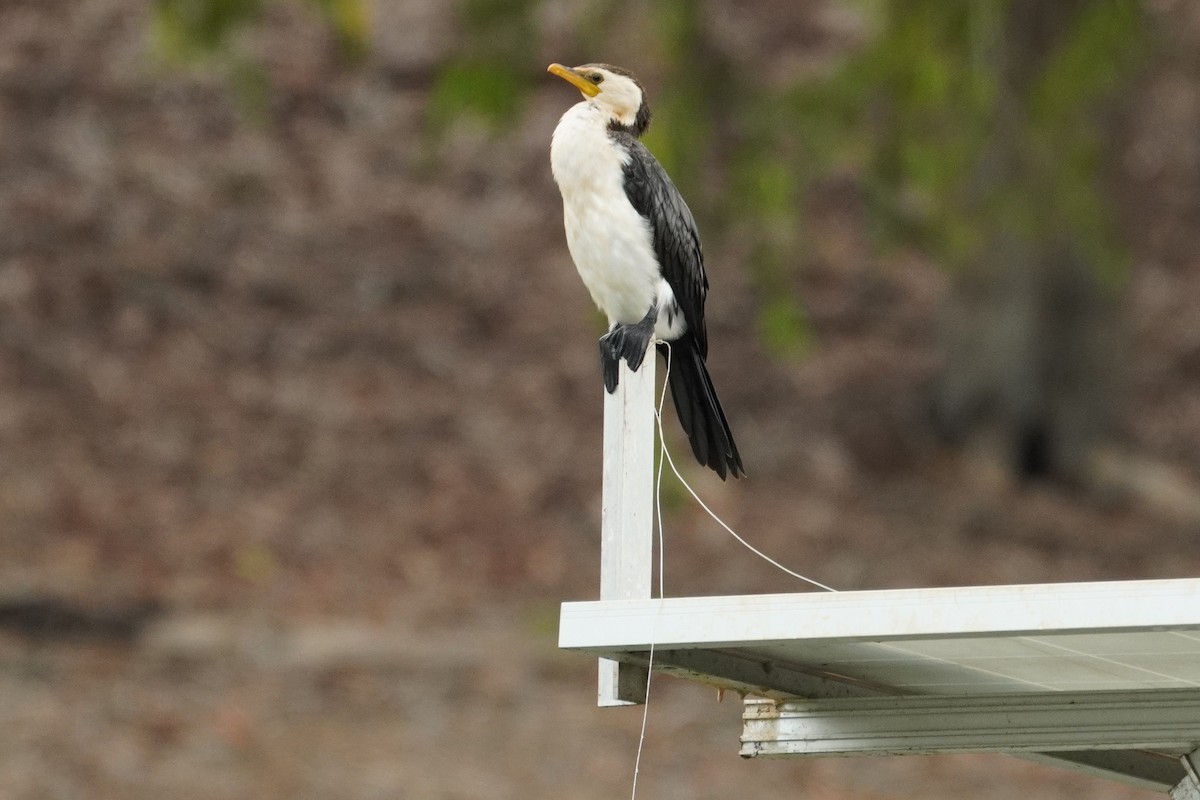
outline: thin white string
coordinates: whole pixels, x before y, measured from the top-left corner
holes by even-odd
[[[662,509],[662,482],[664,462],[670,465],[673,474],[705,512],[739,543],[756,555],[782,571],[804,582],[829,592],[837,592],[838,590],[786,567],[748,542],[712,511],[680,473],[667,447],[663,430],[662,416],[671,368],[672,350],[670,342],[660,342],[666,345],[665,359],[666,365],[662,391],[655,409],[656,425],[660,444],[659,461],[656,473],[655,488],[655,507],[658,532],[658,579],[659,611],[665,596],[665,542]],[[643,713],[633,774],[631,800],[636,800],[638,779],[646,734],[658,617],[656,612],[648,654],[646,690],[643,703]]]
[[[785,573],[826,591],[834,592],[838,590],[788,568],[752,545],[736,532],[708,507],[688,482],[682,476],[665,445],[665,438],[662,425],[661,413],[662,401],[656,410],[656,416],[659,438],[662,445],[661,453],[665,456],[675,476],[707,514],[737,541],[753,553]],[[671,346],[669,342],[665,342],[667,349],[667,374],[669,378]]]

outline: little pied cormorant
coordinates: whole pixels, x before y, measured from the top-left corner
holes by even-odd
[[[585,97],[563,115],[552,136],[551,167],[562,195],[568,249],[594,302],[607,315],[610,328],[599,342],[604,383],[609,394],[616,390],[620,357],[637,371],[652,339],[665,355],[665,341],[671,344],[669,381],[675,408],[698,462],[713,469],[721,478],[744,475],[741,458],[706,367],[707,343],[703,309],[708,286],[698,232],[689,208],[661,165],[638,139],[651,122],[643,85],[628,70],[605,64],[590,64],[572,68],[553,63],[547,70],[575,86]]]

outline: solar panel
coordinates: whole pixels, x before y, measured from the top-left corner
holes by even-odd
[[[1005,752],[1171,791],[1173,800],[1200,799],[1200,579],[650,599],[653,547],[653,358],[634,374],[622,363],[618,391],[605,397],[604,493],[601,526],[601,601],[562,604],[559,646],[600,655],[599,705],[634,704],[644,697],[648,668],[759,696],[745,701],[741,752],[744,756],[966,752]]]
[[[770,711],[748,706],[743,755],[789,755],[870,752],[1044,752],[1162,789],[1166,780],[1184,776],[1177,758],[1200,745],[1200,579],[1167,580],[629,600],[565,603],[561,612],[560,645],[630,664],[647,665],[652,642],[656,670],[771,698]],[[1085,751],[1113,750],[1107,760]]]

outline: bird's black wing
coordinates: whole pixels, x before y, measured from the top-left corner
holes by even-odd
[[[621,147],[628,150],[630,157],[623,169],[625,192],[634,209],[650,222],[653,235],[653,247],[664,277],[674,294],[687,325],[687,329],[695,338],[702,357],[707,357],[707,341],[704,317],[704,306],[708,283],[703,263],[702,249],[694,219],[685,201],[661,165],[639,140],[626,132],[614,132],[613,136]]]

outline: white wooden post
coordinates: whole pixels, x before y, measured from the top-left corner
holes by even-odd
[[[619,386],[614,394],[604,393],[604,438],[601,541],[601,600],[647,599],[651,597],[653,552],[653,453],[655,438],[654,402],[656,354],[652,348],[637,372],[631,372],[623,359],[620,363]],[[644,700],[648,674],[646,668],[602,658],[599,665],[598,706],[637,705]]]

